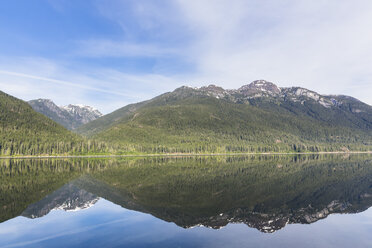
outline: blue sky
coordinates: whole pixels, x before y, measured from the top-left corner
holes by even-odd
[[[50,98],[58,104],[79,103],[91,105],[106,113],[130,103],[148,99],[166,91],[170,91],[182,85],[201,86],[213,83],[226,88],[237,88],[256,79],[265,79],[282,86],[302,86],[324,94],[348,94],[372,105],[372,32],[372,0],[329,0],[325,1],[285,0],[281,1],[267,0],[200,0],[196,1],[176,0],[48,0],[2,0],[0,10],[0,89],[21,99]]]

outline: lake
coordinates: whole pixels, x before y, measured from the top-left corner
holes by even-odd
[[[232,247],[372,247],[372,155],[295,155],[186,157],[114,158],[22,159],[0,159],[0,247]]]

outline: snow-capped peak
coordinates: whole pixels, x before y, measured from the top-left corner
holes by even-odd
[[[91,113],[98,117],[100,117],[103,115],[97,109],[90,106],[85,105],[81,104],[70,104],[66,106],[60,106],[60,108],[65,110],[72,114],[79,114],[83,112],[86,112]]]
[[[68,111],[72,111],[76,109],[84,109],[88,111],[92,112],[96,111],[99,112],[98,109],[95,108],[87,105],[79,104],[70,104],[66,106],[61,106],[59,107]]]

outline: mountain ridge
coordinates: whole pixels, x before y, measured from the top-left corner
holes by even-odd
[[[102,116],[102,113],[97,110],[97,109],[90,106],[85,105],[81,104],[71,104],[64,106],[57,106],[52,100],[48,99],[40,99],[42,98],[34,100],[28,101],[34,110],[46,116],[60,124],[70,130],[76,129],[78,127]]]
[[[151,150],[151,152],[195,152],[196,147],[201,147],[198,152],[210,151],[214,152],[249,151],[333,151],[333,147],[337,149],[370,149],[372,133],[372,107],[352,97],[335,95],[321,95],[313,91],[299,87],[278,87],[273,83],[263,80],[258,80],[234,90],[227,90],[215,85],[204,86],[199,88],[184,86],[158,96],[146,101],[128,105],[78,128],[76,132],[84,136],[91,137],[120,144],[125,148],[137,146],[134,150]],[[353,148],[348,144],[359,144]]]
[[[221,96],[233,96],[236,100],[240,100],[245,97],[249,99],[251,98],[270,97],[276,97],[287,98],[287,100],[298,101],[297,97],[307,97],[309,101],[309,99],[315,100],[325,107],[329,107],[332,105],[336,105],[334,101],[338,98],[346,98],[357,101],[366,105],[371,106],[363,102],[358,99],[351,96],[343,95],[332,95],[334,94],[326,95],[320,94],[316,92],[299,86],[283,87],[279,87],[275,84],[271,82],[262,79],[260,80],[256,80],[251,83],[242,86],[237,89],[225,89],[219,86],[212,84],[205,86],[199,87],[181,86],[174,91],[185,89],[186,88],[198,91],[217,98],[221,98]]]
[[[50,119],[57,118],[63,119],[67,115],[72,119],[68,111],[81,117],[82,111],[97,114],[95,108],[78,105],[70,105],[60,108],[50,100],[44,99],[35,100],[30,104],[3,93],[1,97],[2,127],[6,132],[2,132],[1,155],[68,154],[85,154],[104,151],[117,154],[140,153],[224,153],[301,152],[372,151],[372,107],[352,97],[340,95],[321,95],[313,91],[299,87],[285,87],[281,88],[270,82],[262,80],[258,80],[234,90],[226,90],[216,85],[212,85],[195,88],[183,86],[146,101],[128,105],[76,128],[74,132],[84,137],[65,131]],[[35,111],[38,107],[40,112],[45,109],[50,111],[43,115]]]

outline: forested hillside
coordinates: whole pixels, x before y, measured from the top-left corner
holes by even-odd
[[[181,87],[172,92],[163,94],[150,100],[126,106],[112,113],[92,121],[75,130],[79,135],[71,132],[45,116],[33,110],[26,102],[0,92],[0,154],[4,156],[23,155],[54,155],[150,153],[226,153],[241,152],[245,153],[256,152],[299,152],[372,151],[372,107],[349,96],[325,96],[309,90],[297,87],[281,88],[272,83],[260,80],[235,90],[226,90],[213,85],[200,88]]]
[[[41,114],[36,112],[25,102],[0,91],[0,154],[8,156],[13,155],[34,155],[71,154],[79,154],[91,152],[105,151],[105,144],[86,140],[78,135],[73,133]]]
[[[182,87],[172,92],[164,94],[148,101],[127,106],[81,127],[77,131],[83,135],[120,146],[122,151],[159,152],[191,152],[195,153],[218,152],[301,152],[364,150],[372,150],[372,108],[368,105],[350,97],[342,96],[322,96],[314,92],[297,87],[289,88],[278,88],[274,84],[264,81],[257,81],[237,90],[226,90],[213,85],[197,89],[188,87]]]

